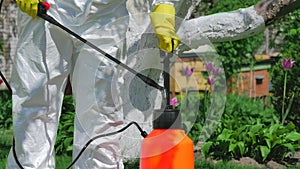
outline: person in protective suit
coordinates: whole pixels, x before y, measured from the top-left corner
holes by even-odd
[[[118,130],[122,126],[121,99],[114,99],[111,91],[118,92],[118,86],[125,82],[119,77],[116,83],[112,83],[112,78],[118,74],[117,65],[106,59],[94,50],[80,42],[70,35],[59,28],[37,17],[38,5],[42,0],[16,0],[19,10],[17,23],[18,35],[17,51],[14,60],[14,66],[11,81],[13,92],[13,120],[15,139],[15,148],[18,160],[25,169],[49,169],[55,168],[54,147],[65,88],[68,76],[70,73],[76,108],[76,115],[74,125],[74,132],[73,155],[76,156],[88,140],[93,136]],[[59,22],[113,56],[122,61],[127,60],[123,40],[127,31],[128,19],[120,19],[128,14],[125,0],[47,0],[51,7],[47,12]],[[118,169],[123,167],[118,134],[97,140],[96,144],[91,144],[75,164],[73,168],[86,169]],[[159,40],[158,45],[160,49],[170,52],[180,41],[174,30],[174,20],[175,10],[171,2],[167,0],[158,0],[153,2],[154,7],[150,15],[152,25]],[[11,150],[9,155],[6,168],[14,169],[18,168]],[[163,14],[163,18],[157,13]]]

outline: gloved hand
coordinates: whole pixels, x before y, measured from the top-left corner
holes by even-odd
[[[172,52],[172,50],[175,50],[180,42],[180,38],[176,35],[174,26],[175,24],[175,8],[170,4],[160,4],[154,7],[154,9],[150,15],[152,25],[156,35],[159,39],[158,45],[160,49],[168,52]],[[173,45],[172,43],[173,40]]]
[[[43,1],[41,0],[16,0],[16,2],[21,11],[26,13],[32,17],[34,19],[37,15],[38,10],[38,6],[39,2]]]

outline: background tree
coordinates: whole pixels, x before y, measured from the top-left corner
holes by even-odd
[[[271,25],[276,21],[280,22],[281,18],[290,12],[300,8],[300,0],[263,0],[259,1],[255,0],[241,1],[237,0],[233,2],[228,0],[217,1],[211,0],[206,0],[200,3],[194,3],[194,9],[197,14],[192,15],[183,23],[178,32],[183,39],[189,39],[189,41],[200,41],[205,38],[209,39],[213,43],[214,43],[218,53],[223,63],[227,78],[231,77],[243,64],[250,64],[253,60],[253,56],[257,51],[257,49],[261,46],[264,39],[263,34],[267,27]]]

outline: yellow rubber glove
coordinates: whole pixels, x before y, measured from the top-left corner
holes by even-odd
[[[180,42],[180,38],[176,35],[174,25],[175,27],[175,8],[170,4],[158,4],[160,5],[156,5],[154,9],[150,15],[152,25],[156,35],[159,39],[158,45],[160,49],[169,52],[171,52],[176,49],[178,45]],[[173,40],[173,45],[172,43]]]
[[[34,19],[37,15],[38,10],[38,6],[39,2],[43,1],[41,0],[16,0],[16,2],[21,11],[26,13],[32,17]]]

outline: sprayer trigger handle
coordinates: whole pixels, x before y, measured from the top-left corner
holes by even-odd
[[[40,2],[38,5],[38,14],[36,15],[41,16],[47,13],[47,10],[51,9],[50,8],[50,4],[48,2],[44,1],[45,2]]]

